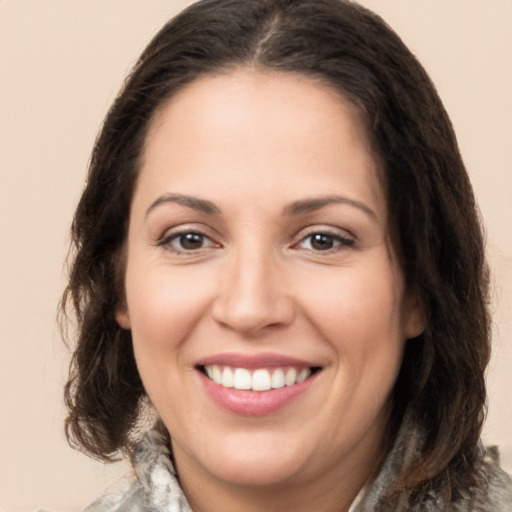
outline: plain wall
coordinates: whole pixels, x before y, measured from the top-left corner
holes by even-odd
[[[103,466],[70,449],[64,440],[62,393],[67,357],[55,323],[56,309],[64,282],[63,267],[71,218],[82,188],[90,150],[101,122],[127,71],[156,30],[170,17],[191,1],[169,0],[0,0],[0,455],[0,510],[31,510],[41,506],[56,510],[78,511],[101,492],[107,484],[128,471],[128,465]],[[494,358],[488,374],[490,405],[484,441],[501,445],[504,466],[512,472],[512,338],[512,235],[511,231],[512,203],[512,1],[506,0],[365,0],[361,2],[380,13],[403,38],[431,74],[458,133],[460,145],[488,230],[488,251],[495,282]]]

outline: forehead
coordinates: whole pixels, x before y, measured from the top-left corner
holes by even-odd
[[[231,186],[244,182],[248,195],[262,187],[279,189],[286,185],[288,191],[308,187],[320,194],[329,194],[342,176],[353,170],[352,181],[356,180],[373,202],[382,203],[383,196],[380,184],[380,165],[371,146],[371,139],[365,115],[338,92],[312,78],[298,74],[249,70],[237,70],[229,73],[203,76],[181,90],[158,109],[151,123],[145,145],[141,179],[151,178],[160,188],[180,186],[188,181],[196,188],[185,193],[198,193],[197,187],[208,190],[208,183],[217,186],[224,176]]]
[[[231,123],[235,120],[246,127],[255,126],[259,123],[267,124],[275,123],[277,116],[282,120],[290,119],[303,122],[295,125],[297,130],[307,122],[308,128],[316,128],[312,123],[316,121],[319,129],[329,119],[328,125],[334,125],[340,119],[335,112],[343,112],[345,120],[351,126],[347,132],[360,143],[364,142],[367,151],[373,157],[369,124],[363,111],[332,86],[327,85],[319,79],[298,73],[249,69],[242,68],[227,72],[203,75],[181,89],[159,107],[153,116],[148,133],[149,141],[164,123],[169,124],[169,116],[172,110],[174,114],[174,122],[183,126],[192,125],[198,130],[204,122],[226,128],[225,120]],[[314,132],[309,133],[313,138]]]

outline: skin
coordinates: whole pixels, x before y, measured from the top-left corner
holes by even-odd
[[[403,278],[389,240],[387,206],[381,185],[379,163],[372,151],[363,115],[341,96],[307,77],[247,69],[198,79],[162,106],[153,120],[146,143],[142,167],[132,203],[127,244],[126,307],[116,312],[119,325],[132,331],[136,360],[147,393],[171,434],[172,448],[183,488],[195,511],[347,510],[358,491],[376,471],[384,454],[389,396],[399,370],[405,340],[419,334],[421,318],[415,301],[405,293]],[[323,367],[305,393],[276,413],[256,417],[241,416],[220,408],[205,391],[195,365],[200,358],[227,352],[255,355],[263,352],[292,356]],[[210,201],[215,212],[202,211],[183,201],[165,200],[172,193]],[[196,248],[187,249],[176,232],[204,233]],[[312,233],[327,233],[332,247],[325,251],[312,244]],[[292,212],[292,203],[327,197],[326,201]]]

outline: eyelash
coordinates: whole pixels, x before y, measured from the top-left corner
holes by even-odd
[[[332,231],[326,230],[315,230],[302,237],[300,241],[293,246],[298,247],[299,246],[309,239],[310,240],[316,236],[323,237],[328,239],[332,242],[333,246],[325,249],[316,249],[312,247],[305,248],[305,250],[317,253],[324,253],[329,254],[335,252],[341,248],[345,248],[352,247],[355,243],[354,239],[342,236],[338,233]]]
[[[195,254],[204,249],[210,247],[221,247],[207,235],[199,230],[187,229],[168,234],[158,241],[158,246],[164,247],[168,250],[177,254]],[[328,240],[333,245],[324,249],[315,249],[310,241],[310,247],[303,248],[309,252],[329,254],[335,252],[341,248],[345,248],[352,247],[355,242],[353,239],[342,236],[338,233],[327,230],[317,230],[311,232],[304,236],[297,242],[292,245],[293,249],[298,248],[308,240],[312,240],[312,237],[318,236]],[[196,237],[200,239],[201,247],[191,248],[184,248],[182,245],[186,236],[191,237]],[[173,246],[174,241],[180,243],[181,247],[177,247]],[[203,243],[208,240],[209,245],[205,247]]]
[[[206,247],[193,248],[173,247],[173,242],[183,243],[186,236],[191,236],[200,237],[201,242],[209,241],[212,247],[220,247],[220,245],[212,241],[210,237],[198,230],[187,229],[169,234],[165,236],[156,245],[165,247],[168,250],[177,254],[187,254],[185,253],[193,254],[199,252]]]

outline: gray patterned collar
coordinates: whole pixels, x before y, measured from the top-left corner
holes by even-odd
[[[137,478],[124,493],[115,497],[111,495],[101,498],[86,508],[84,512],[193,512],[180,486],[176,472],[172,464],[169,449],[169,439],[163,426],[159,424],[156,428],[149,431],[134,449],[132,461]],[[478,472],[485,484],[482,489],[473,489],[471,499],[467,490],[461,490],[462,498],[454,503],[443,503],[435,491],[423,494],[420,505],[412,507],[408,506],[408,494],[404,493],[400,500],[392,508],[394,512],[439,512],[443,511],[460,512],[512,512],[512,483],[509,478],[496,464],[489,460],[483,460]],[[390,512],[390,508],[383,503],[387,489],[401,466],[419,456],[422,436],[419,430],[409,421],[404,421],[393,447],[376,479],[361,492],[351,506],[349,512]]]

